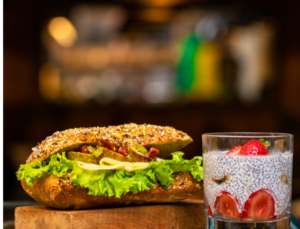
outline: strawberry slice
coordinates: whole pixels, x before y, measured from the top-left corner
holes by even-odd
[[[244,218],[249,219],[275,219],[275,202],[270,190],[265,189],[261,189],[261,190],[251,194],[245,204],[243,215],[244,213]]]
[[[207,214],[213,216],[213,214],[209,205],[208,204],[207,202],[207,207],[208,209]]]
[[[252,141],[247,142],[241,149],[239,153],[239,155],[253,155],[251,156],[260,155],[266,155],[268,154],[268,150],[260,141],[254,140],[250,140]]]
[[[207,200],[206,196],[204,195],[205,200],[207,208],[207,214],[213,216],[213,214]]]
[[[224,216],[226,216],[238,218],[242,218],[243,215],[239,204],[238,200],[234,197],[228,192],[222,191],[217,197],[214,206],[215,208],[218,213]]]
[[[227,151],[226,155],[238,155],[242,147],[242,145],[237,145],[239,146],[236,146],[228,152]]]

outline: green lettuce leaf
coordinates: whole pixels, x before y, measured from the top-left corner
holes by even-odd
[[[21,165],[18,171],[16,172],[18,180],[26,179],[25,180],[27,185],[29,186],[33,186],[33,183],[34,179],[41,177],[46,173],[50,175],[51,174],[53,174],[58,177],[66,177],[67,170],[68,171],[73,169],[74,161],[68,160],[65,155],[65,153],[61,154],[63,155],[57,154],[53,155],[48,159],[44,161],[40,162],[39,161],[35,162],[29,164]]]
[[[33,181],[45,174],[53,174],[58,177],[66,177],[67,171],[71,171],[71,178],[73,185],[83,187],[88,189],[88,194],[98,196],[114,196],[120,199],[120,196],[129,192],[137,193],[143,191],[148,191],[150,188],[155,186],[155,182],[159,182],[163,188],[167,188],[174,182],[173,173],[178,172],[190,172],[197,181],[203,180],[203,169],[201,165],[202,157],[196,157],[191,160],[186,160],[182,158],[185,153],[179,152],[172,153],[173,158],[174,159],[154,162],[150,162],[148,168],[141,170],[132,172],[128,172],[125,170],[120,171],[108,170],[89,170],[78,166],[77,161],[68,160],[64,151],[62,154],[57,154],[53,155],[48,159],[42,162],[36,162],[20,166],[20,167],[16,174],[19,181],[20,180],[25,179],[28,186],[33,186]]]

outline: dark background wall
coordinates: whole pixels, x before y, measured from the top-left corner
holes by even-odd
[[[99,105],[92,101],[81,105],[60,104],[47,101],[40,94],[38,88],[38,71],[43,61],[43,50],[41,42],[41,31],[43,27],[51,17],[67,15],[72,6],[83,1],[38,1],[4,0],[4,7],[4,200],[30,200],[29,196],[22,190],[20,183],[16,180],[15,173],[20,163],[25,163],[27,156],[31,153],[30,149],[55,131],[74,127],[87,126],[105,126],[132,122],[139,123],[148,123],[172,126],[188,133],[195,141],[184,150],[188,157],[201,154],[201,134],[208,132],[251,131],[276,132],[285,132],[295,134],[293,195],[294,199],[300,197],[300,170],[297,166],[300,162],[300,57],[299,2],[290,0],[284,1],[246,1],[242,4],[244,8],[253,7],[268,9],[277,21],[279,30],[276,46],[276,77],[273,83],[264,88],[262,100],[254,104],[244,104],[238,101],[231,101],[225,104],[199,103],[194,102],[182,103],[174,103],[166,105],[155,106],[147,104],[138,104],[126,105],[116,102],[105,105]],[[176,8],[193,6],[204,7],[218,6],[222,7],[235,6],[239,1],[212,1],[190,1],[176,5]],[[125,1],[108,2],[120,5],[129,10],[144,8],[135,2]],[[87,1],[91,3],[99,3],[99,1]],[[100,4],[109,3],[104,1]]]

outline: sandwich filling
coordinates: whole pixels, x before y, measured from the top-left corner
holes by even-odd
[[[158,150],[154,148],[148,150],[141,145],[137,145],[126,148],[115,149],[104,142],[100,145],[94,146],[83,146],[76,151],[63,152],[55,154],[43,161],[37,161],[22,165],[16,173],[18,180],[24,180],[28,186],[34,186],[34,180],[43,176],[52,174],[63,179],[69,176],[73,185],[88,189],[88,195],[101,196],[114,196],[118,198],[129,192],[137,193],[143,191],[148,191],[155,186],[155,182],[167,189],[173,182],[174,173],[183,172],[190,172],[194,179],[200,182],[203,178],[202,157],[198,156],[189,161],[182,158],[184,154],[183,152],[176,152],[172,153],[172,159],[168,160],[157,158]]]

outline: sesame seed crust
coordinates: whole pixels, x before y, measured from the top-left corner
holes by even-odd
[[[144,146],[148,149],[152,147],[157,148],[160,152],[158,156],[162,158],[166,158],[173,152],[181,149],[193,141],[192,138],[185,133],[168,126],[161,126],[146,124],[139,125],[132,123],[117,126],[80,128],[69,129],[60,132],[58,131],[47,137],[47,138],[32,149],[33,151],[25,163],[30,163],[36,161],[42,161],[54,154],[60,152],[73,150],[80,147],[81,145],[92,144],[96,145],[101,144],[99,140],[103,139],[112,143],[118,147],[124,146],[127,147],[131,145],[139,144]]]

